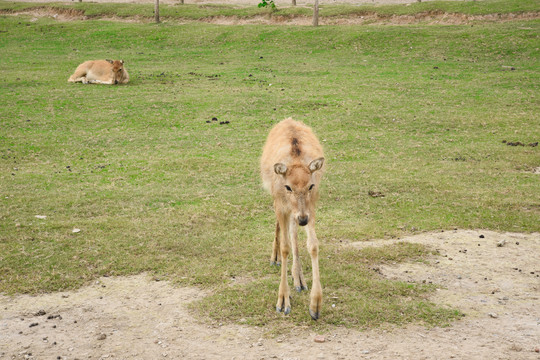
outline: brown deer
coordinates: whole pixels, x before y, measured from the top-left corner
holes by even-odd
[[[324,160],[322,147],[311,129],[302,123],[293,120],[289,118],[280,122],[269,133],[260,162],[263,185],[273,196],[276,219],[276,230],[271,259],[271,263],[279,265],[281,259],[281,278],[276,310],[287,315],[291,311],[289,286],[287,279],[287,258],[292,248],[292,273],[294,285],[297,291],[307,290],[307,285],[303,276],[298,251],[297,236],[298,226],[305,227],[307,235],[307,246],[312,262],[312,274],[313,278],[309,310],[311,316],[315,321],[320,317],[322,302],[322,288],[320,282],[318,256],[319,248],[314,226],[315,222],[315,206],[319,196],[319,186],[323,171]]]

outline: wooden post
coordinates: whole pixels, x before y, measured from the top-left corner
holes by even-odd
[[[318,0],[315,0],[314,4],[313,21],[313,26],[318,26],[319,7],[319,3]]]
[[[292,6],[296,6],[296,0],[292,0]]]
[[[155,0],[155,22],[158,23],[160,22],[159,11],[159,0]]]

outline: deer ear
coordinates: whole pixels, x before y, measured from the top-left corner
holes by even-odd
[[[123,66],[124,63],[124,60],[120,60],[120,62]]]
[[[284,164],[280,163],[276,163],[275,165],[274,163],[274,170],[276,174],[283,175],[287,172],[287,166]]]
[[[317,159],[316,159],[311,162],[308,167],[311,173],[321,169],[324,163],[324,158],[322,157]]]
[[[113,64],[113,60],[107,59],[106,60],[106,61],[112,64]]]

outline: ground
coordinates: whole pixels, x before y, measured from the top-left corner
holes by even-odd
[[[434,283],[439,288],[432,297],[432,301],[459,309],[466,315],[448,327],[428,328],[418,324],[400,328],[387,327],[363,331],[339,328],[318,335],[307,328],[296,329],[286,336],[268,336],[266,329],[237,324],[213,324],[199,320],[188,310],[187,305],[205,296],[205,292],[195,288],[177,288],[166,282],[153,280],[145,274],[121,278],[102,278],[91,285],[74,292],[55,293],[36,296],[23,295],[12,297],[0,296],[2,315],[0,322],[0,359],[285,359],[540,359],[540,261],[540,234],[499,233],[488,231],[457,230],[416,235],[397,240],[382,240],[353,243],[354,247],[377,246],[399,241],[425,244],[439,252],[421,263],[390,264],[378,267],[381,276],[409,281]]]
[[[440,252],[421,263],[386,264],[377,268],[380,276],[407,281],[433,283],[439,288],[429,300],[458,309],[466,316],[447,327],[428,328],[417,323],[403,328],[387,327],[361,331],[352,329],[334,328],[324,333],[316,333],[307,328],[296,328],[288,335],[269,336],[266,329],[237,324],[223,324],[201,321],[188,308],[188,304],[207,296],[206,292],[196,288],[178,288],[164,281],[156,281],[145,274],[121,278],[102,278],[77,291],[46,294],[38,296],[21,295],[13,297],[0,296],[0,359],[268,359],[540,359],[540,234],[497,233],[490,231],[457,230],[416,235],[397,240],[377,240],[348,244],[355,247],[378,246],[398,241],[424,244]],[[413,3],[411,0],[350,0],[338,2],[359,3]],[[253,4],[258,0],[213,1],[185,0],[186,3],[218,3]],[[290,4],[289,0],[276,0],[278,6]],[[127,2],[154,2],[154,0],[123,0]],[[330,0],[320,0],[321,4],[336,3]],[[178,3],[173,0],[161,0],[160,3]],[[299,0],[298,5],[313,3]],[[326,306],[331,306],[331,299],[326,299]]]
[[[319,0],[319,4],[323,5],[326,4],[404,4],[417,2],[417,0]],[[240,5],[256,5],[261,1],[257,0],[184,0],[184,4],[217,4]],[[155,0],[90,0],[92,1],[84,0],[84,2],[103,2],[126,3],[155,3]],[[298,6],[313,6],[313,0],[297,0],[296,2]],[[287,6],[291,5],[291,0],[274,0],[275,4],[278,6]],[[179,4],[182,0],[159,0],[160,4]],[[49,0],[15,0],[13,1],[32,2],[52,2]],[[79,0],[66,0],[62,2],[74,2]],[[462,1],[460,0],[449,0],[452,1]],[[434,1],[432,0],[422,0],[425,1]]]

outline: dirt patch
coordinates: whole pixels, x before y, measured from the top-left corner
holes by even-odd
[[[475,15],[458,14],[441,12],[424,12],[413,15],[395,15],[389,16],[372,13],[366,13],[359,15],[350,15],[342,16],[322,17],[318,20],[320,25],[377,25],[386,24],[391,25],[424,24],[456,25],[467,24],[477,22],[503,22],[519,20],[528,20],[540,18],[540,12],[536,12],[501,14]],[[312,26],[312,16],[285,16],[277,15],[271,16],[265,15],[263,16],[256,16],[249,18],[240,18],[232,16],[224,17],[215,17],[203,19],[204,22],[220,25],[239,25],[256,24],[279,25],[289,25]]]
[[[417,2],[417,0],[319,0],[319,5],[346,4],[355,4],[359,5],[364,4],[378,4],[382,5],[387,4],[409,4]],[[213,4],[247,6],[256,6],[259,1],[257,0],[185,0],[184,4],[197,4],[201,5],[206,4]],[[102,3],[107,3],[111,2],[116,3],[154,3],[156,0],[91,0],[91,2]],[[275,0],[275,4],[279,7],[284,7],[291,6],[292,0]],[[297,0],[296,2],[297,6],[313,6],[313,0]],[[160,4],[176,5],[180,4],[180,0],[160,0]],[[48,0],[12,0],[15,1],[25,2],[48,3],[52,1]],[[69,1],[58,1],[70,4],[68,3],[78,2],[78,0],[73,0]],[[449,0],[452,1],[464,1],[462,0]],[[425,1],[435,1],[433,0],[422,0]],[[84,2],[89,2],[88,0],[84,0]]]
[[[205,296],[204,292],[194,288],[176,288],[165,282],[157,282],[144,275],[121,278],[102,278],[79,291],[33,296],[0,297],[1,318],[0,323],[0,359],[182,359],[428,359],[454,358],[465,359],[540,359],[540,320],[540,261],[540,234],[497,233],[489,231],[453,231],[412,236],[399,240],[429,245],[441,252],[422,263],[387,265],[380,267],[381,276],[409,281],[440,283],[440,289],[433,295],[433,301],[461,309],[467,316],[449,327],[428,329],[422,326],[412,325],[405,328],[379,329],[361,332],[339,328],[325,334],[317,334],[306,329],[294,329],[291,336],[265,337],[266,329],[235,324],[229,325],[201,323],[187,309],[188,304]],[[378,240],[351,244],[356,247],[385,245],[397,240]]]
[[[469,15],[454,13],[447,13],[440,11],[429,11],[411,15],[385,15],[368,12],[350,15],[326,17],[320,16],[319,25],[378,25],[385,24],[392,25],[423,24],[458,25],[479,22],[503,22],[519,20],[540,19],[540,12],[511,13],[507,14]],[[203,22],[219,25],[245,25],[256,24],[312,26],[312,16],[290,15],[275,15],[269,14],[249,17],[225,16],[214,16],[198,20],[161,18],[162,22],[180,23]],[[138,16],[132,17],[102,16],[86,16],[83,11],[74,9],[40,7],[16,12],[6,11],[0,11],[3,14],[16,16],[20,15],[33,16],[33,21],[43,17],[53,18],[59,21],[96,20],[149,23],[153,21],[153,16],[143,17]]]
[[[84,15],[84,11],[79,10],[75,9],[57,8],[52,9],[48,7],[36,7],[29,10],[19,11],[14,11],[4,10],[0,11],[1,14],[7,15],[11,15],[15,16],[22,15],[33,16],[37,18],[46,17],[50,17],[60,21],[64,21],[85,20],[89,18]]]

